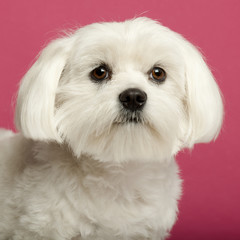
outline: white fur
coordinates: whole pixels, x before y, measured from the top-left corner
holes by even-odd
[[[73,239],[90,240],[135,240],[148,239],[157,240],[165,238],[176,220],[177,204],[181,190],[181,182],[178,176],[178,169],[173,156],[184,147],[192,148],[195,143],[212,141],[218,134],[221,127],[223,112],[221,96],[217,85],[212,75],[198,51],[181,36],[156,22],[146,18],[138,18],[133,20],[117,23],[109,23],[93,24],[82,28],[68,36],[54,41],[47,46],[23,79],[19,90],[16,111],[16,125],[20,133],[13,136],[4,137],[5,133],[1,131],[0,152],[0,240],[68,240]],[[146,92],[148,98],[142,113],[142,123],[122,123],[121,106],[118,98],[119,94],[129,88],[138,88]],[[101,63],[108,64],[112,70],[112,78],[101,83],[96,83],[90,79],[89,73]],[[149,78],[149,72],[155,64],[161,67],[168,73],[165,82],[157,84]]]

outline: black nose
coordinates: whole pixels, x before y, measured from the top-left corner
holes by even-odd
[[[141,110],[145,104],[147,99],[147,94],[143,91],[139,89],[135,88],[130,88],[124,91],[119,95],[119,99],[120,101],[124,107],[125,108],[132,111]]]

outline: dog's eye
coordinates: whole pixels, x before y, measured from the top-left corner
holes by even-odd
[[[109,78],[109,72],[106,66],[100,66],[96,68],[90,73],[92,74],[90,74],[92,79],[96,81],[101,81],[106,79]]]
[[[166,78],[166,73],[162,68],[158,67],[154,67],[151,72],[150,74],[150,78],[158,82],[163,82]]]

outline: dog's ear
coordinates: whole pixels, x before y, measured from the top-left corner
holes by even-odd
[[[199,143],[208,142],[216,138],[220,130],[222,124],[223,116],[223,105],[222,100],[221,93],[215,80],[211,72],[207,66],[201,54],[193,45],[188,42],[184,41],[184,47],[182,46],[183,55],[185,67],[186,86],[186,108],[188,123],[187,130],[186,145],[191,148],[195,143]]]
[[[15,120],[16,128],[26,137],[38,140],[50,140],[61,141],[60,135],[58,135],[54,119],[55,97],[57,86],[63,70],[71,51],[73,43],[73,37],[67,37],[55,40],[48,45],[41,53],[37,60],[23,78],[19,90],[17,100],[15,115]]]

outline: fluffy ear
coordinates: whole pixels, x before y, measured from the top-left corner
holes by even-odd
[[[23,133],[25,137],[41,140],[50,140],[61,141],[60,135],[58,135],[54,119],[54,114],[55,96],[58,83],[72,47],[73,43],[72,37],[58,39],[50,43],[42,52],[37,60],[26,74],[22,80],[18,94],[15,115],[15,122],[17,129]]]
[[[194,46],[187,42],[186,42],[183,50],[185,66],[186,88],[187,95],[186,100],[188,119],[187,141],[186,143],[188,147],[192,147],[195,143],[208,142],[216,138],[220,130],[222,124],[223,116],[223,105],[220,91],[217,85],[211,72],[204,61],[200,53]]]

